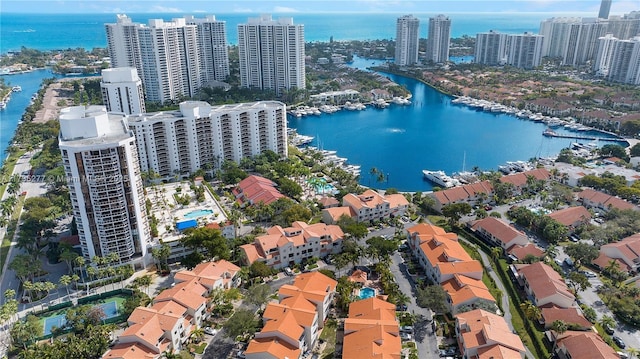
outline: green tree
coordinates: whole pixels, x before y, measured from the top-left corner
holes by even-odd
[[[558,343],[558,339],[568,330],[568,326],[567,323],[561,320],[555,320],[552,324],[551,329],[556,332],[556,334],[555,338],[552,353],[553,351],[554,353]]]
[[[540,309],[531,302],[527,300],[527,301],[520,303],[520,307],[526,318],[530,320],[531,321],[537,321],[541,319],[542,318],[542,314]]]
[[[391,240],[387,240],[382,237],[378,236],[374,236],[366,240],[367,247],[365,251],[374,259],[377,261],[387,259],[399,248],[399,243],[395,241]]]
[[[186,246],[200,252],[205,252],[206,258],[210,260],[215,259],[230,259],[231,253],[228,247],[226,238],[223,237],[221,231],[205,227],[200,227],[193,229],[189,229],[185,231],[185,236],[179,240]]]
[[[472,209],[471,205],[465,202],[459,203],[448,204],[442,207],[442,213],[445,217],[449,218],[450,225],[455,226],[460,219],[463,215],[467,215],[471,213]]]
[[[255,315],[253,311],[244,309],[237,309],[233,316],[226,321],[223,327],[227,336],[235,340],[236,337],[243,335],[253,335],[257,331],[258,325],[258,320]]]
[[[434,312],[438,314],[443,314],[448,312],[449,310],[446,304],[447,302],[447,294],[441,286],[437,285],[432,285],[425,288],[417,288],[416,298],[416,302],[420,307],[425,308],[430,308]]]
[[[580,242],[570,244],[565,248],[565,252],[568,256],[572,258],[576,265],[577,266],[584,264],[589,264],[595,259],[599,256],[599,252],[598,248],[591,245],[584,243]]]
[[[255,284],[248,288],[247,293],[244,299],[249,303],[253,304],[260,307],[266,303],[268,299],[271,294],[271,288],[266,284]]]
[[[570,282],[576,291],[583,291],[591,287],[591,285],[587,278],[584,274],[574,271],[573,271],[569,274],[568,278]]]
[[[368,233],[367,226],[363,223],[358,223],[355,219],[351,217],[346,215],[342,215],[338,220],[336,224],[341,228],[344,233],[349,235],[356,239],[360,239],[365,237]]]
[[[170,245],[163,243],[158,247],[152,248],[151,253],[152,251],[152,257],[157,261],[160,271],[168,271],[169,267],[167,261],[171,253]]]
[[[249,268],[249,274],[251,278],[259,277],[263,278],[271,276],[273,274],[274,270],[263,262],[261,261],[254,261]]]

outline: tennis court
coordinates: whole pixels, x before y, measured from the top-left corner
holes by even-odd
[[[118,308],[121,307],[126,297],[119,296],[115,296],[92,303],[93,307],[100,307],[106,316],[102,319],[109,319],[119,315]],[[43,322],[43,333],[45,336],[51,333],[53,327],[62,328],[66,322],[66,312],[69,308],[63,309],[48,313],[47,317],[42,318]]]

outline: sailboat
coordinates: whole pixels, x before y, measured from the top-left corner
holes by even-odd
[[[466,160],[466,151],[464,151],[463,156],[463,158],[462,171],[456,174],[456,178],[461,182],[465,184],[477,182],[478,179],[475,172],[470,172],[465,170]]]

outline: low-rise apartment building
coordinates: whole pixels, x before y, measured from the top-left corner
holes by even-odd
[[[280,269],[300,263],[304,260],[314,257],[323,258],[330,254],[336,254],[342,252],[342,242],[344,234],[339,226],[320,223],[310,225],[303,222],[293,222],[291,227],[283,228],[279,226],[272,227],[267,230],[267,234],[256,237],[254,243],[244,245],[240,247],[244,262],[249,265],[256,261],[262,261],[269,266],[276,269]]]
[[[322,210],[322,218],[324,223],[334,224],[339,220],[342,215],[347,215],[353,218],[358,222],[368,222],[390,218],[404,215],[409,205],[407,199],[401,194],[382,195],[375,191],[369,189],[359,195],[349,193],[343,197],[342,207],[335,207]]]
[[[342,358],[349,359],[371,359],[382,358],[397,359],[401,358],[402,347],[399,329],[399,324],[396,318],[395,305],[374,297],[350,303],[349,308],[349,313],[344,322],[344,339],[342,347]]]
[[[533,264],[516,264],[512,265],[512,273],[516,278],[520,286],[522,286],[533,304],[540,307],[551,304],[561,308],[568,308],[573,306],[575,301],[575,297],[569,290],[561,275],[556,272],[552,267],[542,262],[538,262]]]
[[[486,217],[486,218],[476,221],[471,228],[484,239],[493,246],[498,246],[502,248],[506,251],[515,245],[525,246],[529,243],[527,235],[502,220],[492,217]]]
[[[478,309],[456,315],[456,333],[461,354],[464,359],[490,358],[497,359],[506,359],[525,358],[526,349],[519,336],[511,331],[504,318],[481,309]]]

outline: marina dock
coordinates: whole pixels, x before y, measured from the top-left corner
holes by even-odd
[[[595,140],[607,142],[623,142],[626,140],[622,138],[606,138],[591,136],[578,135],[574,135],[560,134],[546,129],[543,133],[544,136],[548,137],[565,138],[570,139],[589,140],[593,141]]]

